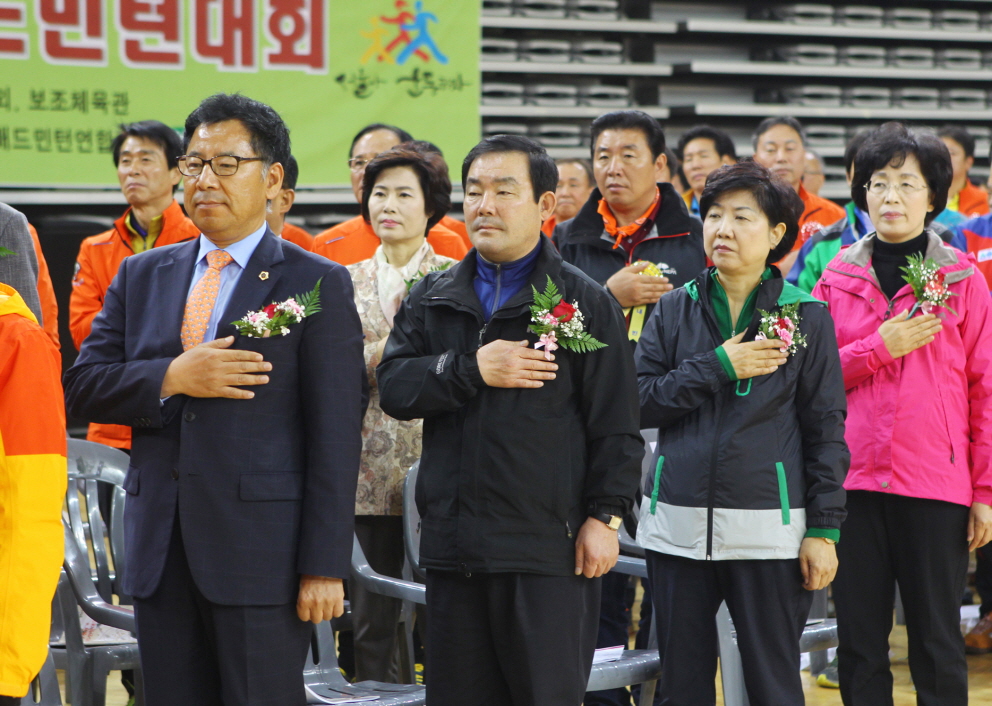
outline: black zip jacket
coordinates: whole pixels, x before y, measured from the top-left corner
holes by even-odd
[[[622,247],[614,248],[615,238],[605,232],[603,220],[597,209],[602,195],[597,187],[574,218],[555,227],[554,240],[564,259],[604,286],[607,280],[620,269],[639,260],[654,262],[677,289],[693,279],[707,264],[703,243],[701,222],[690,216],[684,200],[669,183],[659,183],[661,198],[653,229],[634,249],[630,257]],[[646,317],[650,316],[654,304],[647,308]]]
[[[775,373],[740,381],[730,380],[714,350],[723,343],[708,294],[711,271],[707,269],[688,285],[663,297],[646,327],[635,354],[641,402],[641,427],[659,427],[658,455],[642,485],[643,496],[637,542],[653,550],[696,559],[790,559],[798,556],[799,545],[808,530],[837,530],[846,516],[843,483],[851,457],[844,439],[846,398],[833,321],[824,305],[782,279],[780,274],[759,284],[755,311],[743,341],[753,341],[760,325],[760,311],[799,301],[799,332],[806,337],[807,347],[799,347]]]
[[[420,558],[425,568],[466,572],[521,572],[563,576],[574,575],[574,544],[577,531],[593,509],[623,514],[633,505],[644,450],[640,435],[636,376],[621,311],[606,291],[575,268],[563,262],[552,244],[542,236],[543,246],[528,284],[501,307],[487,324],[472,284],[476,273],[476,250],[448,271],[431,273],[415,285],[398,312],[377,375],[382,410],[400,420],[424,418],[423,450],[415,497],[422,519]],[[528,330],[534,288],[543,293],[549,275],[566,301],[575,302],[585,317],[586,330],[609,347],[580,355],[560,348],[556,351],[557,377],[537,389],[489,388],[482,379],[476,358],[476,349],[497,339],[538,341]]]

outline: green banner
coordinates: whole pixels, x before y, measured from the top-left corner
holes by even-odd
[[[392,123],[441,146],[456,174],[461,158],[479,138],[479,2],[471,0],[0,0],[0,185],[78,186],[116,184],[109,148],[119,123],[155,118],[179,129],[199,100],[215,92],[240,92],[272,105],[289,124],[303,187],[348,183],[347,150],[355,131],[372,122]]]

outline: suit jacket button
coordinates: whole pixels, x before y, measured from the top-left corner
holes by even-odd
[[[178,480],[179,476],[179,472],[177,468],[173,468],[171,472],[171,476],[174,480]]]
[[[185,421],[190,422],[195,421],[196,417],[195,413],[191,412],[185,412],[184,417]]]

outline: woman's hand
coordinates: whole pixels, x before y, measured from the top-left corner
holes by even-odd
[[[940,320],[933,314],[925,314],[908,320],[909,311],[906,310],[896,316],[882,323],[878,330],[889,353],[894,358],[899,358],[933,341],[941,329],[942,325]]]
[[[799,558],[803,579],[803,587],[807,590],[812,591],[824,588],[831,583],[837,573],[838,563],[835,545],[820,537],[808,537],[803,539],[800,549]]]
[[[751,378],[772,373],[787,361],[787,354],[782,352],[785,343],[778,339],[771,339],[741,343],[746,331],[724,342],[723,347],[730,361],[739,380]]]
[[[968,530],[969,552],[977,549],[989,543],[992,538],[992,506],[982,503],[974,502],[971,507],[969,518]]]

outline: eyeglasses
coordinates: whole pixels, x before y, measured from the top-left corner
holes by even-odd
[[[884,197],[891,187],[899,194],[905,196],[912,196],[929,188],[916,182],[906,181],[890,184],[884,181],[871,181],[865,184],[865,188],[868,193],[876,197]]]
[[[360,157],[355,157],[348,160],[348,165],[351,170],[357,172],[363,170],[369,163],[372,160]]]
[[[209,159],[205,159],[183,155],[178,158],[178,170],[186,177],[197,177],[201,175],[205,165],[209,165],[216,176],[230,176],[235,174],[238,170],[241,162],[262,161],[261,157],[242,157],[234,155],[222,155]]]

